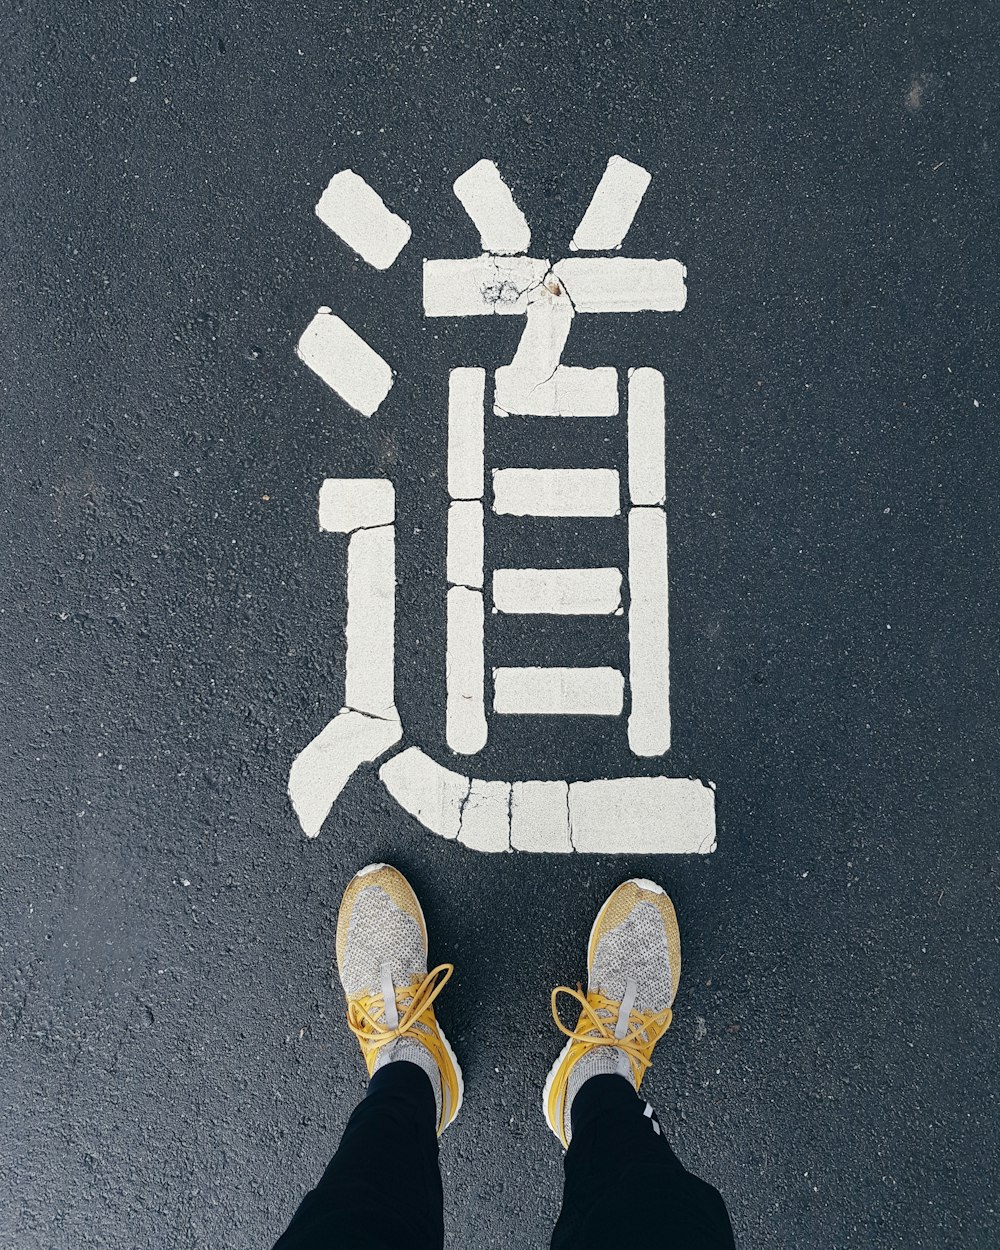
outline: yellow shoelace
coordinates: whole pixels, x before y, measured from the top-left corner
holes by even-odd
[[[552,990],[551,1003],[553,1017],[559,1030],[575,1044],[557,1071],[549,1095],[551,1117],[562,1139],[563,1108],[570,1074],[577,1061],[594,1047],[607,1046],[618,1048],[628,1057],[637,1090],[650,1065],[654,1045],[670,1026],[672,1013],[669,1008],[659,1012],[644,1012],[634,1009],[630,1012],[627,1030],[622,1038],[616,1037],[615,1032],[621,1003],[594,991],[585,994],[579,984],[575,990],[566,986],[558,986]],[[568,995],[581,1005],[581,1013],[576,1027],[571,1029],[564,1024],[559,1013],[559,995]]]
[[[448,962],[434,968],[421,980],[395,989],[399,1024],[390,1028],[385,1021],[385,1001],[382,994],[360,995],[348,1001],[347,1024],[360,1043],[370,1076],[379,1052],[393,1041],[406,1036],[415,1039],[429,1051],[441,1074],[443,1090],[449,1097],[442,1099],[442,1119],[458,1102],[458,1082],[454,1068],[437,1028],[432,1005],[453,974],[454,966]],[[439,1122],[439,1132],[445,1126]],[[401,1006],[409,998],[408,1006]]]

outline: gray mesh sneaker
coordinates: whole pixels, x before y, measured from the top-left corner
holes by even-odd
[[[392,866],[374,863],[356,874],[346,888],[338,918],[336,948],[338,970],[347,1001],[347,1024],[359,1041],[370,1076],[387,1061],[406,1060],[417,1064],[427,1072],[436,1095],[438,1134],[456,1117],[463,1098],[462,1074],[455,1055],[434,1015],[433,1003],[453,972],[453,964],[441,964],[428,973],[426,924],[419,901],[405,877]]]
[[[661,886],[644,879],[632,879],[619,886],[604,903],[593,925],[588,946],[588,993],[561,985],[552,991],[552,1012],[559,1030],[569,1039],[550,1072],[543,1091],[543,1110],[547,1123],[565,1147],[571,1139],[571,1104],[579,1087],[592,1076],[613,1072],[625,1076],[637,1090],[651,1062],[652,1049],[671,1023],[671,1008],[680,981],[680,936],[673,904]],[[559,995],[567,995],[579,1001],[581,1012],[575,1029],[563,1025],[558,1008]]]

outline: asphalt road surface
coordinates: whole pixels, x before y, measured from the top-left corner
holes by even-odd
[[[544,1246],[559,1207],[561,1150],[540,1117],[540,1086],[560,1043],[548,1014],[550,986],[579,980],[593,910],[623,877],[653,876],[675,896],[686,947],[676,1018],[644,1088],[686,1164],[725,1193],[741,1246],[986,1250],[997,1245],[997,934],[996,269],[997,24],[992,6],[709,4],[70,4],[21,4],[4,15],[3,145],[3,671],[0,835],[0,1242],[19,1249],[269,1247],[323,1167],[365,1082],[330,974],[335,909],[348,876],[375,858],[398,864],[423,896],[435,957],[457,965],[440,1010],[466,1072],[467,1103],[441,1145],[451,1247]],[[480,244],[451,187],[478,160],[494,161],[531,226],[533,256],[562,257],[612,154],[653,175],[620,255],[678,259],[687,269],[685,311],[580,319],[566,354],[576,365],[657,368],[666,381],[672,747],[662,758],[632,756],[620,718],[491,716],[487,748],[462,761],[445,740],[448,371],[511,361],[522,318],[428,319],[421,308],[421,259],[477,256]],[[395,802],[369,764],[352,774],[314,840],[305,837],[286,794],[291,763],[345,703],[346,537],[318,529],[317,491],[333,477],[388,478],[395,486],[395,696],[406,737],[441,765],[494,780],[667,776],[715,783],[714,854],[484,853],[432,832]],[[492,664],[627,664],[623,617],[497,619],[487,611]],[[321,306],[331,308],[391,362],[397,381],[375,417],[361,417],[295,355],[300,335]],[[489,420],[488,465],[601,466],[626,456],[622,421]],[[622,567],[622,518],[545,524],[494,517],[486,528],[487,568],[580,561]],[[390,269],[364,263],[313,211],[332,175],[352,168],[412,227],[412,238]],[[622,1214],[625,1241],[651,1244]]]

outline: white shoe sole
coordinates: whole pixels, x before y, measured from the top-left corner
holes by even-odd
[[[446,1129],[456,1118],[464,1100],[464,1080],[462,1071],[456,1055],[439,1021],[437,1021],[437,1030],[442,1042],[455,1070],[458,1088],[458,1097],[456,1106],[452,1110],[450,1117],[442,1130]],[[360,878],[368,875],[384,867],[395,867],[382,863],[373,863],[355,873],[355,877]],[[418,895],[413,891],[420,916],[421,927],[423,934],[427,935],[427,928],[425,916]],[[428,950],[425,936],[425,965],[427,960]]]
[[[541,1103],[543,1116],[546,1123],[562,1143],[562,1136],[550,1123],[548,1117],[548,1103],[550,1092],[558,1070],[573,1044],[573,1039],[568,1039],[553,1064],[544,1083]],[[588,994],[590,990],[590,970],[591,948],[596,932],[614,893],[614,890],[599,911],[592,925],[587,945],[588,981]],[[655,882],[641,878],[632,878],[621,884],[635,884],[640,888],[652,893],[665,894],[665,890]]]

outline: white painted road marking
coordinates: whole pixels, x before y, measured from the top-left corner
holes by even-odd
[[[457,838],[460,829],[462,808],[472,786],[469,778],[444,768],[417,747],[410,747],[381,766],[379,775],[389,792],[405,810],[409,812],[430,830],[446,838]]]
[[[347,403],[365,416],[373,415],[387,395],[393,384],[393,373],[387,362],[362,338],[328,308],[321,307],[304,331],[298,343],[297,352],[302,361]]]
[[[679,261],[617,257],[574,257],[559,261],[553,267],[553,274],[566,289],[578,314],[593,313],[632,313],[646,311],[681,312],[686,304],[685,268]]]
[[[638,368],[629,373],[627,425],[628,437],[628,483],[631,502],[638,505],[664,505],[666,496],[665,473],[665,411],[663,375],[659,371],[648,368]]]
[[[612,250],[620,248],[633,220],[652,177],[643,167],[616,155],[611,157],[589,205],[569,245],[571,250]]]
[[[511,412],[520,412],[516,402],[509,402],[503,395],[508,390],[512,396],[528,392],[552,377],[559,365],[574,315],[572,306],[564,293],[553,283],[557,290],[552,292],[544,283],[528,295],[525,326],[511,363],[497,370],[497,406]]]
[[[627,852],[635,854],[685,853],[709,853],[715,849],[714,790],[697,780],[684,778],[649,777],[630,777],[570,784],[569,804],[573,844],[576,850],[606,853]]]
[[[615,366],[586,367],[562,363],[573,321],[578,314],[680,311],[686,304],[686,270],[679,261],[571,255],[555,262],[520,254],[531,244],[528,225],[492,161],[481,161],[456,180],[455,191],[480,233],[485,255],[423,262],[423,303],[427,317],[523,315],[525,323],[514,357],[493,374],[492,410],[503,417],[610,417],[618,414],[620,374]],[[622,777],[594,781],[490,780],[453,772],[411,745],[382,765],[378,775],[397,801],[433,832],[479,851],[705,853],[715,849],[714,789],[688,778]],[[288,791],[305,832],[314,836],[353,769],[393,748],[404,735],[394,704],[395,529],[392,484],[371,480],[324,482],[319,509],[320,529],[348,534],[347,705],[294,760]],[[628,532],[629,745],[637,755],[661,755],[670,745],[664,379],[655,369],[628,371]],[[446,711],[446,741],[455,752],[476,754],[487,742],[484,595],[484,522],[486,369],[453,369],[449,383]],[[493,712],[504,715],[623,715],[626,679],[616,668],[494,667]],[[622,483],[616,467],[581,469],[492,468],[494,513],[526,517],[620,517]],[[621,614],[624,586],[618,568],[497,568],[492,577],[494,608],[498,613]],[[394,383],[388,362],[324,307],[299,339],[299,354],[324,382],[361,413],[374,414]],[[357,253],[380,268],[393,263],[410,230],[358,176],[346,170],[331,181],[316,211]],[[649,184],[646,170],[613,156],[571,242],[571,252],[618,249]]]
[[[574,315],[573,305],[557,281],[552,283],[553,290],[544,284],[529,296],[524,330],[511,364],[497,368],[495,376],[495,410],[500,414],[551,416],[613,416],[619,411],[618,370],[610,367],[586,368],[559,364]]]
[[[380,479],[325,480],[321,488],[318,508],[320,528],[336,532],[351,532],[348,551],[345,698],[348,705],[294,758],[287,789],[305,835],[315,837],[344,785],[358,767],[377,758],[401,739],[403,731],[394,702],[394,610],[395,606],[394,491],[391,483]],[[373,523],[377,528],[360,528]]]
[[[466,586],[478,589],[483,588],[484,540],[483,505],[478,500],[452,502],[448,512],[447,557],[447,580],[451,585]]]
[[[555,469],[510,468],[493,470],[494,511],[499,514],[553,517],[610,517],[620,514],[620,488],[618,471],[611,469]]]
[[[525,782],[485,781],[448,770],[414,746],[384,763],[378,775],[394,798],[432,832],[479,849],[547,852],[572,850],[609,853],[676,854],[707,854],[715,850],[714,788],[689,778],[629,777],[587,782]],[[505,818],[506,799],[509,792],[509,818]]]
[[[573,850],[569,822],[569,785],[564,781],[528,781],[514,783],[512,789],[510,840],[512,849],[534,852],[568,853]]]
[[[430,316],[522,315],[527,309],[529,292],[541,282],[550,268],[548,260],[517,256],[508,257],[486,254],[478,257],[441,260],[425,260],[423,268],[423,296],[425,315]]]
[[[628,615],[631,706],[628,722],[628,738],[631,749],[638,757],[663,755],[670,747],[668,605],[666,517],[662,508],[638,507],[630,510],[628,521],[630,602]]]
[[[499,667],[494,670],[494,709],[498,714],[617,716],[622,714],[624,694],[624,677],[618,670],[610,667]]]
[[[448,449],[448,487],[451,498],[458,500],[481,499],[484,492],[484,432],[485,370],[480,368],[457,368],[451,371],[449,382]]]
[[[528,224],[494,163],[484,158],[454,181],[454,192],[479,231],[483,250],[495,254],[525,253],[530,245],[531,234]]]
[[[496,610],[510,614],[560,614],[564,615],[611,614],[621,609],[622,572],[614,568],[572,568],[568,569],[498,569],[494,571],[492,585],[493,603]]]
[[[462,810],[458,841],[471,849],[488,852],[506,852],[510,850],[510,819],[511,785],[504,781],[484,781],[472,778],[468,795]]]
[[[345,708],[293,759],[287,788],[294,810],[307,837],[316,837],[341,791],[353,773],[363,764],[372,762],[402,739],[403,729],[394,708],[392,715],[382,718]]]
[[[318,513],[320,529],[327,532],[349,533],[358,529],[390,525],[394,522],[394,489],[392,483],[384,479],[326,479],[320,488]]]
[[[373,529],[356,531],[351,537],[348,548],[345,702],[352,709],[384,716],[394,708],[394,658],[395,546],[393,525]]]
[[[411,236],[411,229],[407,222],[387,208],[382,199],[364,179],[351,170],[342,170],[331,179],[316,206],[316,215],[353,250],[376,269],[385,270],[392,265]]]
[[[447,595],[446,690],[446,739],[453,752],[474,755],[486,745],[488,732],[485,716],[484,606],[483,595],[484,525],[482,498],[484,490],[484,428],[485,370],[478,368],[456,368],[449,375],[448,485],[453,502],[448,511],[447,555],[447,581],[452,584]]]
[[[459,754],[474,754],[481,750],[488,740],[484,706],[484,612],[482,592],[465,586],[453,586],[447,592],[446,715],[446,735],[449,747]]]

